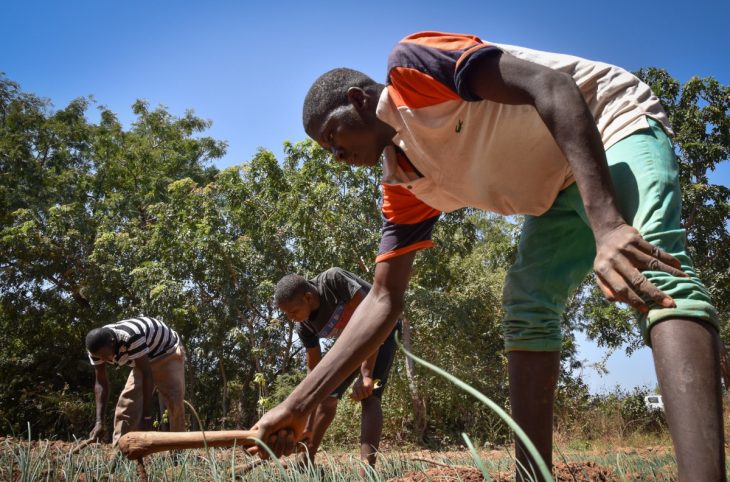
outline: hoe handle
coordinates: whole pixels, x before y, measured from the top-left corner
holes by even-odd
[[[121,437],[118,443],[120,451],[129,459],[137,460],[153,453],[165,451],[195,448],[212,447],[229,447],[235,445],[247,447],[255,445],[255,441],[249,438],[258,435],[257,431],[233,430],[229,431],[189,432],[130,432]]]

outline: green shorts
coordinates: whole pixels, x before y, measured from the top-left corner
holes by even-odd
[[[550,209],[541,216],[525,216],[517,258],[507,275],[504,294],[505,321],[504,326],[505,345],[507,350],[540,351],[558,351],[561,347],[561,319],[567,299],[591,270],[595,256],[595,243],[577,186],[573,184],[561,192]],[[671,142],[659,124],[652,119],[648,119],[651,127],[631,134],[608,149],[607,158],[620,210],[625,220],[637,229],[646,240],[678,258],[689,278],[679,278],[660,271],[643,271],[644,275],[656,286],[676,300],[676,308],[663,308],[653,305],[648,314],[639,315],[640,329],[646,340],[649,328],[652,324],[667,318],[697,318],[718,327],[718,317],[707,290],[697,277],[685,247],[685,233],[680,224],[681,202],[676,158]]]

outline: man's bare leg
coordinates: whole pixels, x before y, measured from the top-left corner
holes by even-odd
[[[510,351],[508,357],[510,397],[513,417],[529,437],[548,466],[552,471],[552,447],[553,409],[555,394],[559,372],[560,360],[559,352]],[[537,466],[520,442],[516,439],[515,452],[518,463],[516,478],[518,481],[527,480],[543,481]]]
[[[703,322],[690,319],[673,319],[659,322],[650,329],[650,333],[657,376],[664,401],[666,418],[669,425],[677,460],[679,481],[726,481],[724,458],[724,441],[719,360],[715,330]]]
[[[369,464],[371,467],[375,465],[379,443],[382,432],[383,418],[380,398],[375,396],[371,396],[361,401],[362,409],[360,446],[361,459]]]

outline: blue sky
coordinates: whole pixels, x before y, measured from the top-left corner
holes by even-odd
[[[199,116],[214,121],[208,135],[228,141],[228,155],[216,163],[220,168],[248,161],[260,146],[280,156],[282,141],[304,139],[300,111],[302,99],[314,79],[328,69],[345,65],[362,71],[383,80],[388,52],[401,37],[422,29],[474,33],[488,40],[577,55],[616,64],[631,70],[651,66],[663,67],[682,82],[693,76],[713,76],[724,84],[730,84],[729,37],[730,2],[710,0],[650,2],[619,0],[609,2],[483,1],[380,1],[355,2],[135,1],[69,0],[65,1],[5,0],[0,35],[0,70],[26,90],[48,98],[59,108],[78,96],[93,95],[99,105],[109,107],[127,125],[133,118],[130,107],[137,98],[147,99],[152,106],[162,104],[179,116],[189,107]],[[590,376],[592,389],[655,383],[649,350],[642,350],[628,359],[620,352],[609,359],[609,377]],[[714,182],[730,185],[730,162],[725,162],[713,177]],[[582,356],[591,361],[600,358],[601,351],[585,342]]]

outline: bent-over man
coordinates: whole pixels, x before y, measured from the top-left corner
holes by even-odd
[[[158,319],[147,317],[138,317],[124,320],[91,330],[85,338],[90,360],[95,369],[96,423],[90,434],[89,439],[102,439],[105,431],[103,421],[109,396],[109,387],[106,369],[106,364],[132,367],[126,384],[119,397],[115,411],[112,443],[115,447],[120,437],[130,431],[152,430],[152,401],[154,388],[158,390],[162,404],[168,411],[170,431],[184,431],[184,393],[185,389],[184,370],[185,353],[178,334]]]

